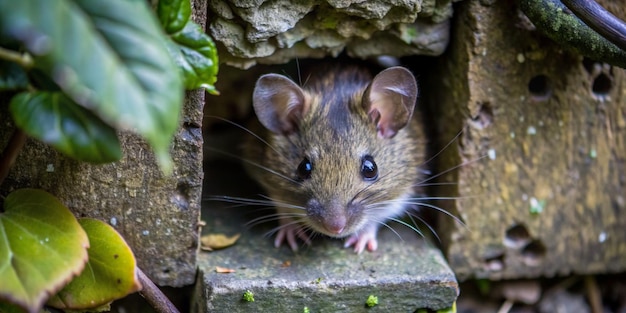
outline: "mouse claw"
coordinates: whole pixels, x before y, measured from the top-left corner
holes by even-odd
[[[367,231],[363,233],[350,236],[344,243],[344,248],[350,247],[350,246],[354,245],[354,252],[360,254],[367,246],[367,250],[371,252],[375,251],[377,249],[378,245],[376,237],[376,232]]]
[[[308,234],[304,231],[300,225],[292,224],[287,224],[279,230],[274,241],[274,247],[279,248],[285,240],[289,246],[294,252],[298,251],[298,244],[297,237],[301,240],[307,245],[311,245],[311,240]]]

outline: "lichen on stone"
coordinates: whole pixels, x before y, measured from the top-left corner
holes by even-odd
[[[382,55],[398,56],[415,55],[439,55],[445,50],[449,37],[449,19],[452,15],[451,0],[438,1],[434,0],[381,0],[371,1],[341,0],[306,0],[302,1],[276,0],[239,1],[235,0],[210,1],[212,19],[209,28],[210,33],[217,42],[221,52],[220,59],[227,64],[242,68],[246,68],[258,63],[272,64],[283,63],[295,58],[335,56],[345,51],[349,56],[363,58]]]

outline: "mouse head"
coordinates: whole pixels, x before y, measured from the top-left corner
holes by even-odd
[[[257,82],[253,96],[253,105],[260,122],[272,133],[269,142],[272,148],[266,150],[262,164],[281,175],[265,175],[261,182],[273,198],[304,208],[308,217],[302,220],[317,231],[331,236],[342,237],[358,231],[370,220],[384,220],[390,216],[398,215],[399,204],[393,201],[412,193],[412,186],[417,176],[420,156],[416,149],[412,127],[406,127],[410,123],[417,96],[417,84],[412,74],[404,68],[394,67],[383,71],[373,78],[361,71],[331,71],[318,79],[314,79],[303,89],[284,76],[275,74],[264,75]],[[384,211],[388,207],[396,213]]]
[[[380,138],[391,138],[401,129],[407,125],[412,116],[418,92],[416,82],[413,76],[407,69],[400,67],[392,67],[381,72],[374,78],[365,91],[361,103],[362,109],[366,112],[371,122],[375,124]],[[253,105],[260,122],[268,129],[274,133],[287,135],[297,131],[301,121],[311,107],[307,92],[285,76],[274,74],[265,74],[257,81],[253,96]]]

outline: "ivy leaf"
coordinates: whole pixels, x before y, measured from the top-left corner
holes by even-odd
[[[105,1],[78,0],[34,1],[16,1],[0,0],[0,33],[21,42],[33,57],[34,65],[50,76],[66,95],[78,104],[92,111],[101,119],[115,128],[133,130],[146,138],[153,148],[163,170],[167,173],[171,171],[172,165],[168,147],[177,128],[181,111],[183,96],[182,78],[167,49],[165,37],[157,20],[146,1],[127,0]]]
[[[91,245],[89,252],[89,261],[81,274],[75,278],[56,295],[51,298],[47,304],[56,308],[79,310],[105,305],[116,299],[118,299],[141,289],[141,285],[138,280],[136,270],[136,261],[130,248],[114,228],[103,222],[95,219],[83,218],[78,221],[87,234]]]
[[[157,8],[157,14],[162,25],[167,33],[169,34],[177,32],[183,29],[190,19],[191,13],[191,4],[190,0],[159,0]]]
[[[15,123],[28,134],[54,147],[61,152],[76,159],[97,163],[112,162],[120,159],[122,154],[121,148],[115,130],[103,122],[92,113],[76,104],[60,92],[34,92],[32,93],[21,93],[11,99],[10,108]]]
[[[87,236],[70,211],[56,198],[43,190],[33,189],[20,189],[8,195],[4,202],[4,213],[0,214],[0,283],[0,298],[21,307],[29,312],[37,312],[49,296],[62,288],[72,277],[81,272],[87,260],[87,250],[89,243]]]
[[[168,49],[174,60],[183,71],[184,83],[186,89],[190,90],[199,88],[203,88],[213,94],[219,94],[213,85],[217,79],[218,67],[218,59],[217,50],[213,41],[203,30],[199,25],[190,20],[191,6],[189,0],[160,0],[157,9],[157,13],[164,28],[169,35],[171,40],[168,44]]]

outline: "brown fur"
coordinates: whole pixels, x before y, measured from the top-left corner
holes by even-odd
[[[285,134],[273,133],[265,130],[262,137],[266,138],[271,148],[257,140],[247,143],[246,158],[291,179],[291,181],[255,166],[247,167],[252,176],[263,186],[273,200],[305,207],[309,205],[308,218],[299,220],[316,231],[324,233],[323,223],[344,216],[348,221],[345,236],[357,232],[368,220],[368,215],[361,212],[363,206],[349,206],[351,202],[362,203],[366,206],[378,202],[392,200],[412,191],[419,178],[419,168],[422,164],[425,151],[425,139],[421,125],[413,118],[407,127],[402,128],[392,138],[381,138],[377,132],[377,127],[364,107],[364,94],[373,78],[370,74],[356,67],[349,67],[330,70],[311,77],[304,87],[305,108],[295,131]],[[377,181],[364,181],[360,173],[361,158],[366,155],[372,155],[378,167],[379,177]],[[310,179],[299,181],[297,173],[298,164],[306,157],[313,163],[313,171]],[[283,208],[277,203],[278,212],[295,212],[299,210]],[[312,198],[320,204],[320,208],[310,208]]]

